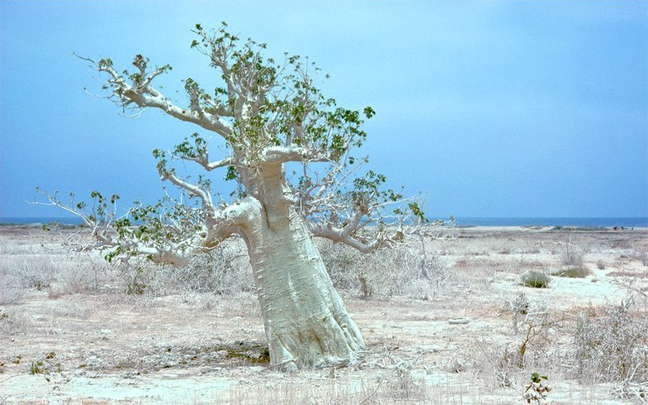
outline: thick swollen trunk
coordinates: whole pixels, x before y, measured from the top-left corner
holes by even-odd
[[[338,366],[352,364],[364,351],[365,345],[359,330],[349,315],[340,297],[334,288],[310,233],[290,203],[281,196],[283,187],[271,188],[277,192],[269,193],[264,203],[257,200],[248,203],[257,204],[256,214],[246,227],[244,237],[247,243],[264,321],[272,366],[289,371],[301,368],[319,367],[329,365]],[[282,181],[282,172],[277,181]],[[269,198],[274,194],[279,199]]]

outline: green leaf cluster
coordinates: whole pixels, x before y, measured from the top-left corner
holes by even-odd
[[[215,89],[212,96],[200,87],[190,78],[184,82],[193,107],[209,99],[209,104],[201,105],[202,111],[213,112],[219,110],[234,111],[236,106],[244,105],[244,114],[234,116],[231,123],[233,129],[227,140],[247,162],[254,162],[264,148],[275,146],[288,146],[295,145],[306,148],[313,153],[329,156],[331,160],[339,160],[350,147],[359,147],[368,136],[361,128],[363,120],[375,116],[375,111],[367,106],[362,112],[338,107],[334,99],[324,97],[315,84],[315,75],[321,70],[300,56],[285,54],[282,63],[262,56],[267,44],[260,44],[250,39],[240,44],[240,39],[227,31],[227,26],[224,22],[220,29],[210,32],[197,23],[195,32],[200,38],[192,41],[191,46],[210,57],[212,67],[220,71],[224,85]]]

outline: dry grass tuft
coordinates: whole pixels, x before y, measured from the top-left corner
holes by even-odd
[[[584,267],[571,267],[565,269],[557,270],[551,273],[552,276],[571,278],[584,278],[592,274],[590,270]]]

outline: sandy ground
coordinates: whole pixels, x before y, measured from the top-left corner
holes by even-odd
[[[414,293],[400,296],[374,295],[364,300],[357,290],[340,291],[368,346],[364,360],[353,368],[304,371],[292,375],[269,370],[264,354],[264,333],[255,294],[243,292],[228,296],[183,291],[175,294],[126,295],[118,288],[86,288],[84,279],[59,288],[54,285],[30,285],[24,278],[42,258],[67,258],[65,251],[52,240],[52,235],[35,228],[0,227],[0,404],[91,404],[128,403],[150,404],[267,403],[323,404],[398,403],[459,404],[521,404],[530,371],[549,375],[551,404],[614,404],[641,403],[641,398],[621,398],[615,394],[615,384],[580,381],[574,376],[570,347],[576,320],[583,314],[621,303],[632,294],[639,300],[648,289],[648,268],[642,259],[648,250],[648,234],[645,229],[614,231],[557,231],[546,228],[462,228],[429,242],[429,251],[445,264],[443,277],[420,281],[423,286]],[[553,277],[548,289],[520,286],[520,274],[530,270],[550,271],[561,267],[561,252],[568,246],[578,251],[591,274],[585,278]],[[522,293],[527,298],[532,312],[545,314],[546,324],[530,341],[523,368],[501,365],[506,352],[519,348],[535,318],[521,317],[515,334],[510,304]],[[59,259],[42,262],[62,266]]]

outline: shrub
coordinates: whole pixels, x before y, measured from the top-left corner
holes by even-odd
[[[551,273],[552,276],[571,278],[584,278],[591,274],[590,270],[584,267],[569,267],[571,268],[562,269]]]
[[[39,291],[41,291],[50,286],[51,282],[55,280],[60,268],[54,263],[52,259],[45,256],[36,256],[34,257],[25,257],[22,261],[19,272],[23,287],[34,288]]]
[[[362,283],[362,278],[366,287],[372,280],[367,280],[367,276],[361,272],[360,268],[364,261],[368,260],[371,256],[363,258],[361,253],[349,247],[333,243],[327,240],[321,240],[318,247],[324,263],[331,279],[336,289],[347,290],[351,290],[356,288],[358,282]]]
[[[598,380],[609,382],[640,382],[648,380],[648,319],[644,311],[639,311],[634,308],[634,301],[631,297],[620,305],[603,309],[603,313],[592,316],[580,316],[574,335],[575,350],[574,355],[577,373],[580,378],[590,380],[594,374]]]
[[[571,237],[568,241],[562,254],[561,260],[563,265],[570,267],[579,268],[583,267],[583,253],[573,247],[572,245]]]
[[[181,290],[187,290],[193,292],[211,292],[221,295],[229,295],[246,291],[254,291],[255,287],[252,271],[248,260],[236,260],[240,258],[247,259],[243,246],[233,243],[227,243],[213,249],[208,253],[195,256],[187,268],[169,268],[168,271]]]
[[[379,296],[406,295],[420,297],[425,297],[434,290],[442,288],[457,276],[441,257],[424,244],[411,241],[378,250],[369,254],[363,254],[352,248],[341,244],[337,244],[327,240],[319,240],[318,245],[321,256],[331,279],[336,289],[356,292],[363,298]]]
[[[533,270],[524,273],[521,277],[522,284],[525,286],[535,288],[547,288],[550,281],[550,276],[543,272]]]
[[[532,373],[531,377],[530,382],[527,386],[525,391],[524,398],[528,404],[532,402],[532,401],[537,404],[546,404],[550,403],[546,400],[546,396],[552,389],[547,385],[546,381],[549,378],[545,376],[541,376],[537,373]]]
[[[255,286],[249,262],[239,259],[245,257],[240,247],[235,243],[228,243],[217,247],[206,253],[195,255],[191,260],[188,266],[179,268],[171,266],[157,266],[145,261],[140,261],[131,265],[124,264],[120,274],[127,294],[136,294],[165,295],[171,293],[213,293],[219,295],[230,295],[242,292],[254,291]]]

